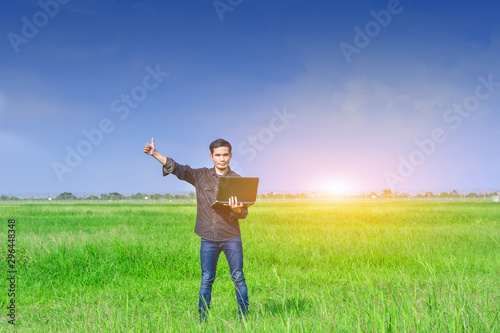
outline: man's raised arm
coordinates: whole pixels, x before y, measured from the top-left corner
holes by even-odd
[[[158,152],[155,148],[154,138],[152,138],[151,143],[152,144],[148,143],[145,145],[144,152],[145,153],[154,157],[163,165],[165,165],[167,161],[167,158]]]

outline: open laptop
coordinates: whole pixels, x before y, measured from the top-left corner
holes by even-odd
[[[246,205],[250,205],[254,204],[256,200],[259,177],[221,177],[219,180],[218,190],[215,204],[228,204],[229,197],[236,196],[239,203]]]

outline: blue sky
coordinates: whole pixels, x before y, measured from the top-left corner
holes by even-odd
[[[323,0],[301,1],[156,1],[118,0],[112,1],[45,0],[39,1],[12,1],[2,5],[0,29],[3,36],[0,49],[0,195],[52,195],[67,191],[77,194],[190,192],[193,187],[170,176],[163,178],[160,164],[142,152],[144,145],[154,137],[158,151],[181,163],[196,167],[212,166],[207,145],[216,138],[225,138],[233,144],[233,168],[242,175],[261,177],[260,192],[327,190],[349,192],[380,191],[387,188],[397,191],[476,191],[500,189],[500,112],[500,31],[496,1],[444,1],[408,0],[335,2]]]

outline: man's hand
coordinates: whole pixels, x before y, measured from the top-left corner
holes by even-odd
[[[228,206],[232,209],[234,213],[239,214],[241,213],[241,207],[243,207],[243,204],[239,203],[238,202],[237,197],[234,196],[229,198],[229,203],[224,205]]]
[[[153,155],[156,151],[155,147],[154,138],[152,138],[151,143],[152,144],[148,143],[146,144],[144,149],[144,153],[148,154],[149,155]]]
[[[165,165],[167,161],[167,158],[158,152],[157,151],[155,147],[154,138],[151,139],[151,144],[149,143],[146,144],[143,152],[154,157],[163,165]]]

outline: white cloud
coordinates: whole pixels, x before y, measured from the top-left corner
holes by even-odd
[[[34,124],[39,128],[42,126],[52,127],[55,123],[66,124],[71,124],[73,120],[85,118],[85,114],[89,114],[89,109],[84,105],[58,100],[58,96],[50,96],[44,97],[43,95],[18,92],[14,94],[3,95],[3,102],[0,94],[0,121],[7,123],[25,124],[24,128],[28,128]]]
[[[0,130],[0,134],[1,150],[2,153],[6,152],[21,151],[29,146],[29,142],[26,137],[9,131],[4,130]]]
[[[392,87],[376,80],[364,78],[358,78],[347,81],[341,90],[334,92],[331,101],[334,113],[338,114],[343,126],[360,126],[376,124],[382,128],[381,134],[393,134],[411,137],[427,131],[441,121],[441,117],[443,101],[434,96],[421,98],[413,96],[398,87]]]
[[[62,112],[62,107],[56,104],[30,97],[20,100],[13,101],[9,100],[9,101],[5,103],[4,112],[10,118],[18,120],[23,120],[29,122],[37,121],[46,117]]]

